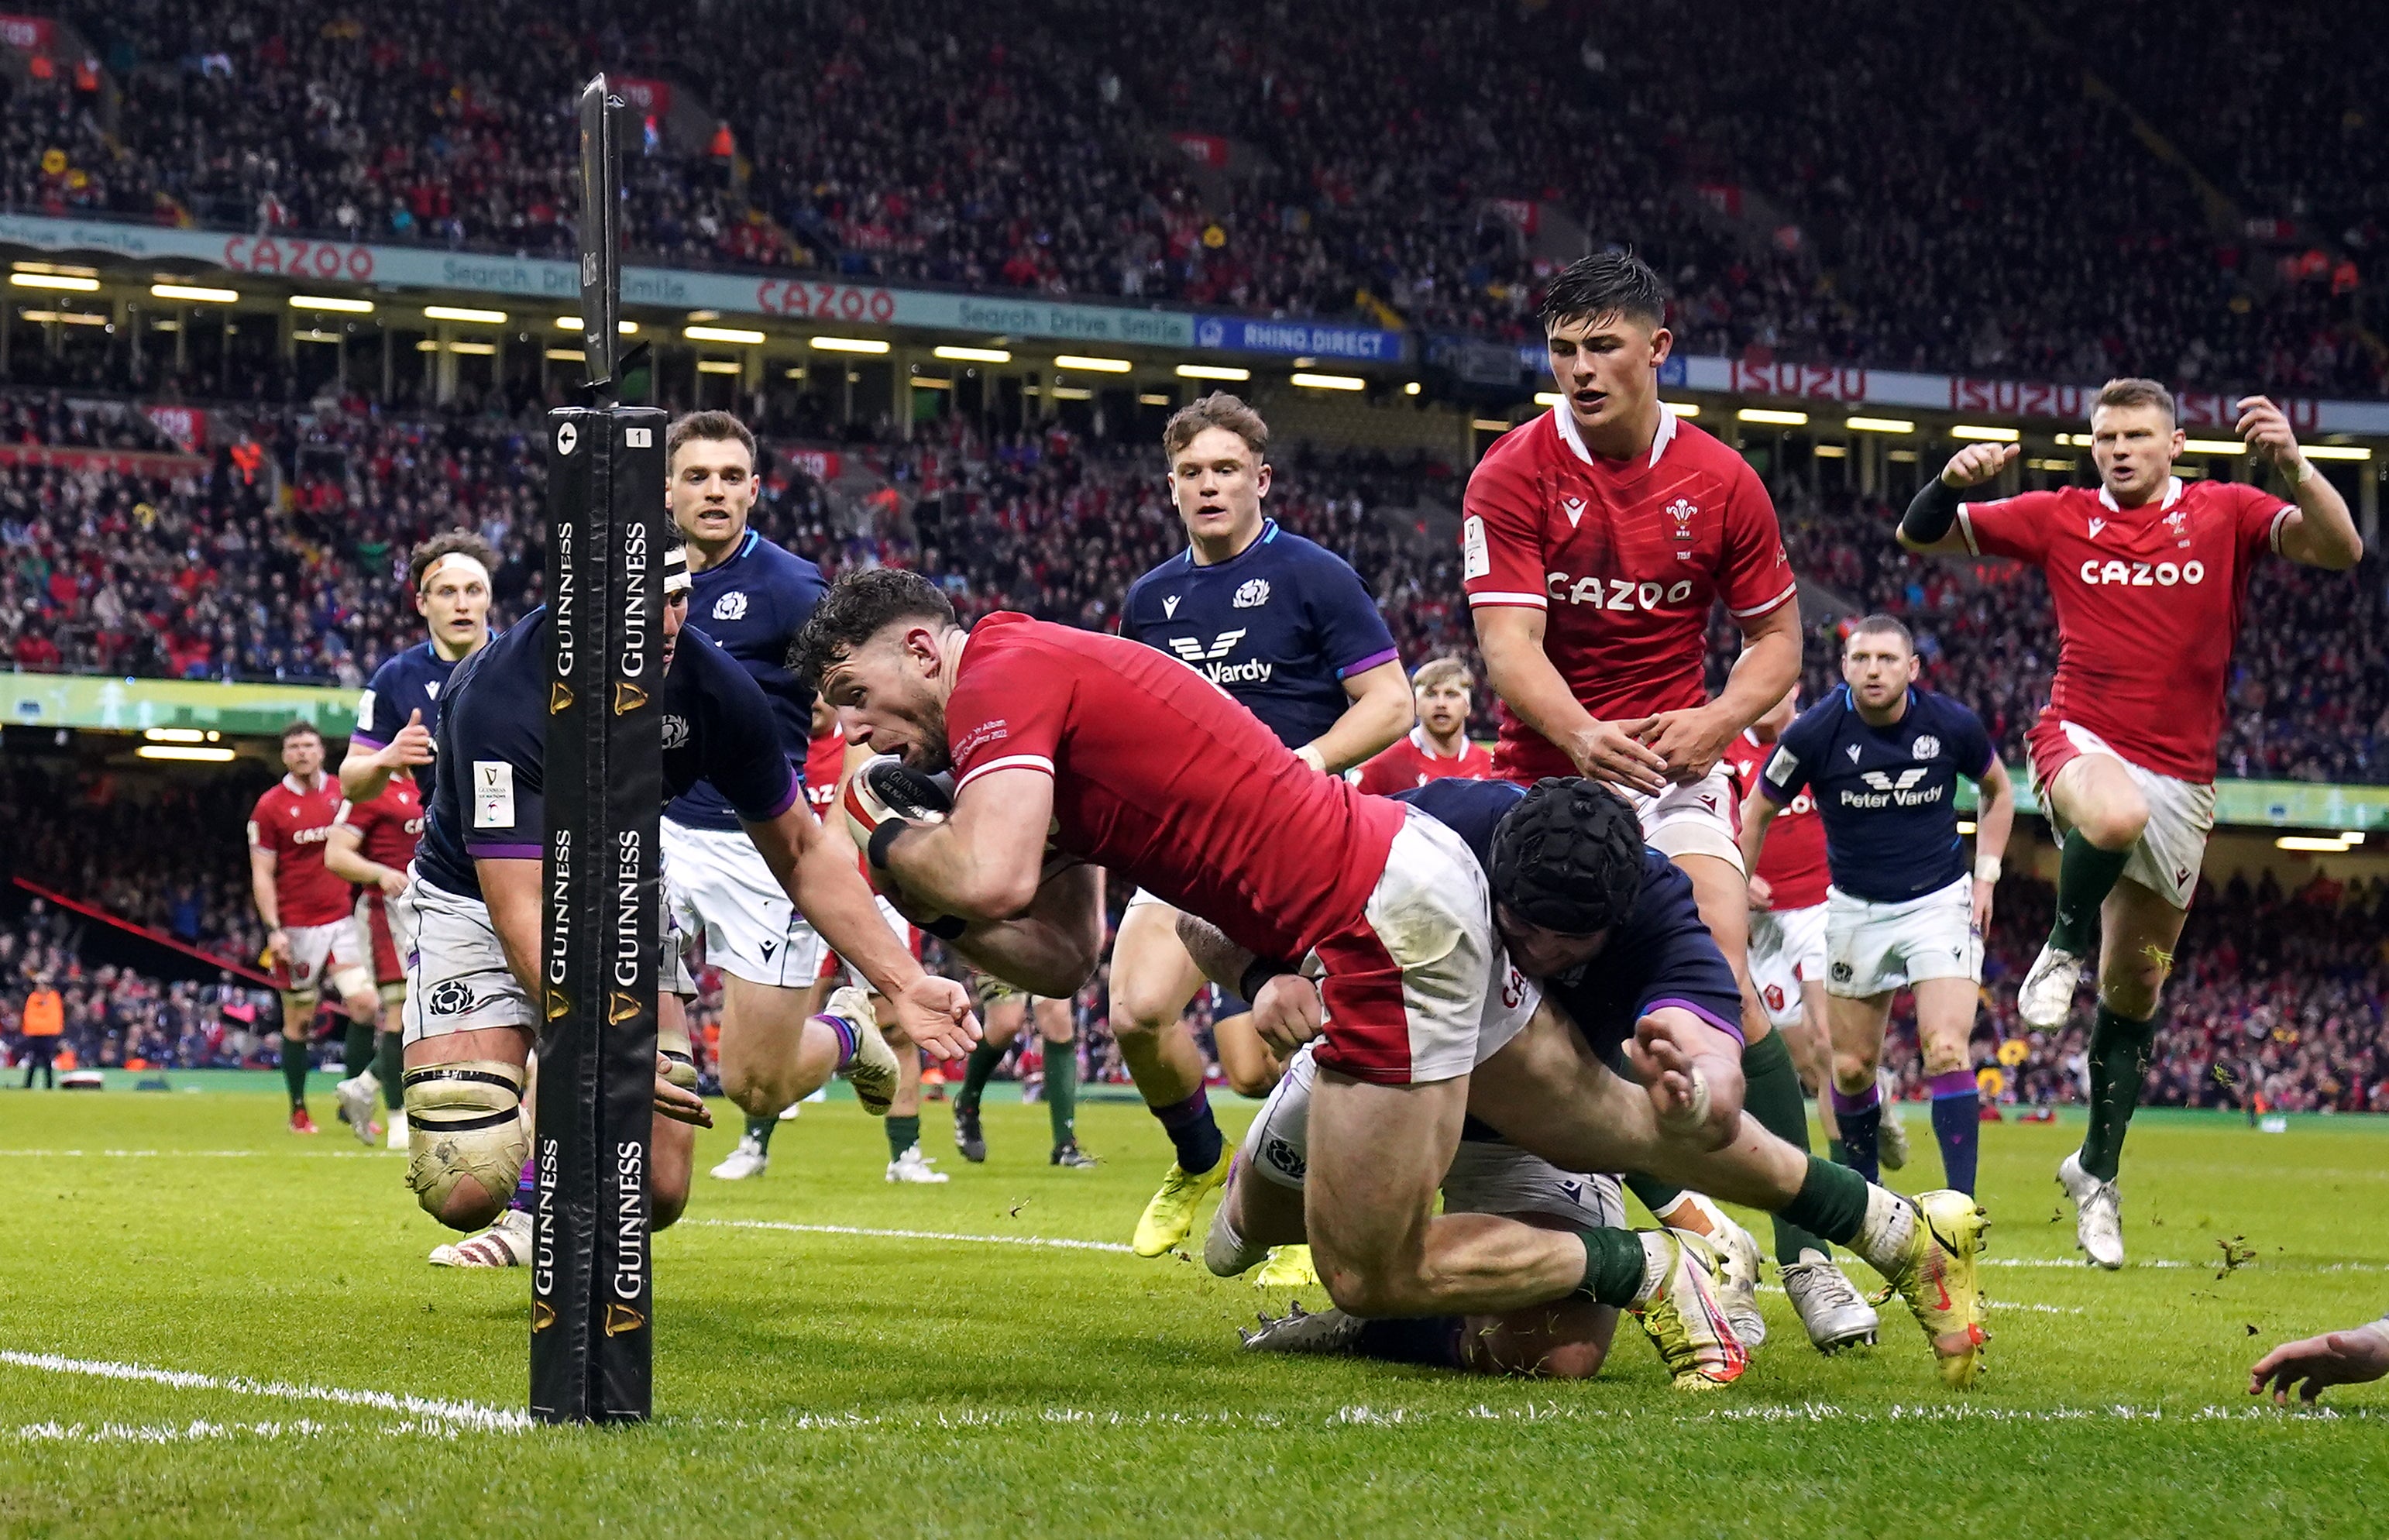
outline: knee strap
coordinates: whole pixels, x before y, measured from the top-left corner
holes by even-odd
[[[503,1203],[515,1190],[531,1142],[521,1114],[524,1070],[500,1061],[470,1061],[418,1067],[404,1073],[402,1083],[410,1151],[408,1183],[426,1210],[437,1215],[443,1214],[451,1194],[468,1179],[477,1184],[491,1202]]]
[[[698,1084],[698,1074],[693,1059],[691,1041],[683,1015],[680,1025],[676,1028],[666,1025],[658,1017],[658,1050],[671,1064],[664,1077],[671,1083],[684,1089],[695,1091]]]

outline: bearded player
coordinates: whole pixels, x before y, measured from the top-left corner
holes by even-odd
[[[398,826],[418,819],[430,787],[432,754],[441,693],[458,663],[488,643],[496,556],[491,546],[474,532],[450,529],[419,543],[408,556],[409,589],[428,633],[427,640],[385,660],[368,681],[339,772],[340,794],[351,809],[378,806],[395,777],[414,778],[416,811],[398,818]],[[364,883],[351,872],[349,879],[365,887],[367,942],[372,947],[384,1012],[372,1069],[364,1075],[352,1075],[335,1088],[346,1114],[361,1103],[369,1114],[374,1090],[387,1105],[391,1148],[405,1148],[404,1116],[400,1089],[402,993],[393,996],[382,949],[402,962],[407,942],[389,932],[388,907],[372,890],[380,884]],[[394,856],[399,845],[385,819],[374,819],[379,841]]]
[[[286,776],[261,795],[247,823],[252,897],[260,919],[267,928],[266,961],[275,977],[281,1010],[281,1065],[290,1102],[289,1126],[293,1133],[317,1133],[304,1101],[312,1030],[323,982],[329,981],[350,1020],[346,1069],[351,1076],[365,1071],[372,1056],[376,1001],[359,933],[351,920],[348,884],[325,867],[325,850],[340,804],[338,789],[323,772],[326,743],[317,728],[301,720],[286,727],[281,737]]]
[[[2160,995],[2198,878],[2213,818],[2215,765],[2230,664],[2254,566],[2268,552],[2329,572],[2353,568],[2364,547],[2343,497],[2303,454],[2285,414],[2263,396],[2242,399],[2237,430],[2253,453],[2289,485],[2289,502],[2253,485],[2172,476],[2186,443],[2169,391],[2151,379],[2113,379],[2096,394],[2089,420],[2100,484],[1961,504],[1960,490],[1991,481],[2018,457],[2016,445],[1976,444],[1960,451],[1910,504],[1897,535],[1910,552],[2007,556],[2041,567],[2054,601],[2062,651],[2049,702],[2026,738],[2031,772],[2063,846],[2054,925],[2016,998],[2026,1024],[2050,1030],[2067,1020],[2087,957],[2098,948],[2097,1009],[2089,1042],[2090,1118],[2083,1146],[2060,1165],[2059,1180],[2077,1208],[2077,1242],[2091,1263],[2112,1270],[2125,1262],[2116,1183],[2122,1144],[2146,1075]]]
[[[1744,988],[1749,1114],[1776,1136],[1805,1151],[1808,1124],[1797,1070],[1751,992],[1746,964],[1747,885],[1735,834],[1733,789],[1719,762],[1728,747],[1797,681],[1802,641],[1795,585],[1768,492],[1740,454],[1667,409],[1657,397],[1657,372],[1671,351],[1664,287],[1650,268],[1629,253],[1605,251],[1574,262],[1549,287],[1541,307],[1550,366],[1565,400],[1497,442],[1472,474],[1463,503],[1463,579],[1489,681],[1507,706],[1495,756],[1497,773],[1519,781],[1578,774],[1608,783],[1635,801],[1647,839],[1691,878],[1701,914]],[[1664,1222],[1756,1249],[1712,1204],[1639,1177],[1628,1184]],[[1722,603],[1746,641],[1719,698],[1706,698],[1706,621]],[[1831,1255],[1821,1240],[1779,1220],[1775,1236],[1782,1263]]]
[[[855,736],[884,756],[850,779],[846,798],[875,874],[977,964],[1040,994],[1073,992],[1093,972],[1102,941],[1099,870],[1113,869],[1217,930],[1236,957],[1206,959],[1213,981],[1235,979],[1270,1041],[1283,1052],[1322,1037],[1308,1122],[1304,1218],[1321,1275],[1340,1309],[1364,1316],[1490,1314],[1571,1299],[1673,1316],[1661,1344],[1678,1385],[1703,1389],[1738,1377],[1744,1357],[1711,1289],[1716,1253],[1697,1237],[1595,1226],[1552,1231],[1493,1215],[1432,1214],[1437,1190],[1454,1155],[1480,1063],[1495,1092],[1479,1115],[1564,1170],[1616,1169],[1611,1153],[1807,1219],[1876,1259],[1918,1311],[1949,1384],[1971,1383],[1983,1340],[1972,1276],[1981,1215],[1958,1193],[1906,1202],[1745,1124],[1734,1029],[1664,1010],[1638,1021],[1629,1057],[1649,1079],[1633,1088],[1555,1028],[1522,1023],[1507,1043],[1483,1030],[1501,950],[1486,872],[1462,836],[1431,816],[1319,774],[1188,667],[1118,639],[999,613],[965,634],[945,594],[917,574],[883,567],[841,576],[799,640],[804,665]],[[1522,965],[1575,969],[1591,955],[1530,926],[1518,936]],[[1611,794],[1581,783],[1552,783],[1549,799]],[[951,796],[928,782],[952,768]]]
[[[1137,579],[1123,601],[1120,634],[1191,665],[1258,718],[1312,771],[1338,775],[1392,744],[1412,723],[1411,696],[1389,630],[1358,575],[1340,558],[1262,515],[1272,477],[1265,420],[1233,395],[1215,392],[1177,412],[1164,430],[1169,488],[1189,538],[1188,549]],[[1149,892],[1133,894],[1119,923],[1111,962],[1111,1027],[1132,1081],[1175,1146],[1176,1162],[1138,1221],[1132,1246],[1139,1255],[1161,1256],[1186,1237],[1203,1197],[1226,1178],[1230,1155],[1207,1099],[1202,1056],[1182,1016],[1205,982],[1177,937],[1175,914]]]

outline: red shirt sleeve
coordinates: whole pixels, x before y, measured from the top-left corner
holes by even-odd
[[[1041,655],[1022,646],[992,648],[981,658],[968,658],[947,704],[947,726],[957,796],[977,777],[999,769],[1035,769],[1051,775],[1077,684],[1075,672],[1060,666],[1065,660]]]
[[[280,856],[283,850],[278,820],[272,817],[267,795],[260,797],[249,817],[247,833],[250,847]]]
[[[1398,743],[1367,760],[1359,770],[1355,783],[1358,789],[1364,794],[1382,795],[1405,788],[1402,783],[1402,766],[1395,763],[1402,745]]]
[[[2244,559],[2265,553],[2279,554],[2281,532],[2290,515],[2299,512],[2296,505],[2255,485],[2238,483],[2230,487],[2238,540]]]
[[[2059,494],[2038,490],[2009,498],[1963,503],[1958,515],[1958,526],[1971,553],[1979,555],[2006,556],[2039,565],[2047,560],[2050,526],[2059,509]]]
[[[1770,498],[1754,469],[1738,460],[1727,505],[1718,590],[1731,614],[1740,620],[1772,611],[1796,593],[1796,584],[1782,541],[1779,521]]]
[[[1513,463],[1522,456],[1495,454],[1481,462],[1470,477],[1463,499],[1463,583],[1471,607],[1501,605],[1547,609],[1542,531],[1543,511],[1537,486]]]

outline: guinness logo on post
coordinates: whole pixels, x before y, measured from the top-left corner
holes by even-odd
[[[532,1330],[535,1333],[551,1328],[556,1320],[556,1311],[543,1300],[534,1299],[532,1303]]]
[[[645,1010],[640,1001],[633,996],[617,990],[609,992],[608,1025],[617,1025],[636,1019]]]
[[[559,714],[568,709],[573,705],[575,697],[569,686],[559,682],[552,682],[550,707],[551,714]]]
[[[645,704],[649,697],[644,687],[618,681],[615,685],[614,714],[622,715],[638,708]]]
[[[604,1327],[605,1335],[614,1337],[644,1329],[647,1323],[644,1313],[633,1307],[616,1302],[608,1302]]]
[[[571,1011],[570,999],[560,990],[552,987],[547,991],[546,1018],[551,1021],[560,1019]]]

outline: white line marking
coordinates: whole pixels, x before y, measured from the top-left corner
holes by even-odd
[[[378,1149],[264,1151],[261,1150],[55,1149],[0,1149],[0,1158],[159,1158],[174,1159],[298,1158],[383,1158],[404,1153]]]
[[[1118,1243],[1069,1239],[1004,1236],[751,1220],[701,1219],[682,1221],[683,1228],[694,1226],[871,1238],[920,1240],[1125,1254],[1132,1253],[1132,1247]]]
[[[262,1381],[237,1376],[229,1378],[130,1364],[72,1358],[58,1355],[0,1350],[0,1364],[51,1372],[155,1383],[178,1389],[211,1391],[295,1401],[314,1401],[394,1411],[485,1432],[520,1432],[532,1426],[527,1413],[499,1409],[472,1402],[450,1401],[380,1392],[292,1384],[286,1381]]]

